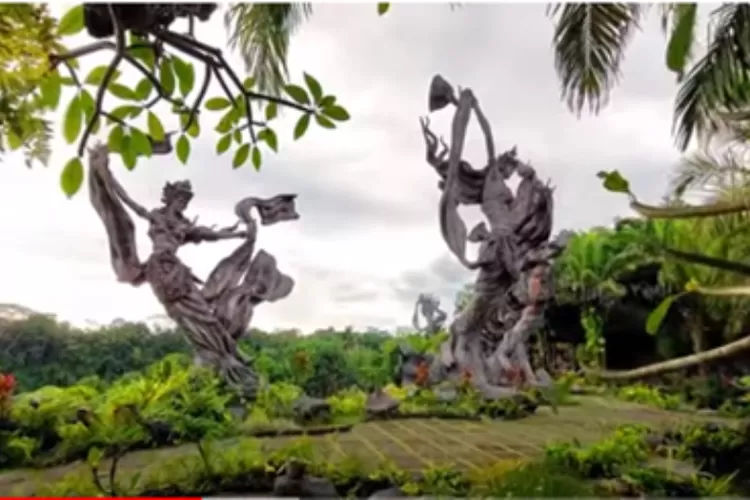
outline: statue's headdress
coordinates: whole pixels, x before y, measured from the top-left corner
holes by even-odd
[[[179,197],[183,197],[189,200],[193,198],[193,193],[192,186],[189,180],[182,180],[184,181],[167,182],[164,187],[162,193],[162,202],[166,204]]]

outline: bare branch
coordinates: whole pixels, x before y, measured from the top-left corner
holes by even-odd
[[[195,118],[199,111],[199,107],[204,98],[209,86],[211,78],[212,70],[211,66],[206,65],[203,83],[200,90],[195,102],[194,103],[187,121],[185,125],[184,130],[188,130],[191,126]],[[190,18],[192,21],[192,16]]]
[[[116,52],[115,56],[109,65],[97,92],[94,111],[87,125],[79,144],[78,156],[82,158],[89,137],[92,132],[97,120],[101,115],[103,106],[104,96],[107,88],[115,75],[116,70],[120,63],[124,57],[126,47],[125,42],[125,35],[123,31],[119,20],[116,15],[112,4],[108,4],[108,9],[115,33]]]

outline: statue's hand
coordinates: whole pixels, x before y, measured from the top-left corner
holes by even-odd
[[[233,233],[236,231],[240,224],[239,220],[238,222],[237,222],[231,226],[229,226],[221,230],[223,232]]]

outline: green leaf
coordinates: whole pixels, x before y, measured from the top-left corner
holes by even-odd
[[[246,143],[240,146],[236,152],[233,161],[233,168],[238,168],[242,166],[247,160],[249,156],[250,150],[250,145]]]
[[[164,58],[160,64],[160,68],[159,75],[160,83],[164,91],[167,96],[171,96],[174,92],[175,88],[175,77],[173,72],[173,68],[170,59]]]
[[[137,128],[132,128],[130,132],[130,145],[136,153],[147,157],[151,157],[153,152],[152,149],[152,142],[146,134]]]
[[[303,74],[307,86],[313,99],[314,103],[319,103],[323,97],[323,93],[322,88],[319,82],[313,77],[307,73]]]
[[[103,65],[94,68],[90,71],[85,80],[86,85],[87,84],[100,86],[103,82],[106,74],[108,70],[108,65]],[[110,78],[110,84],[116,80],[121,74],[119,70],[115,70],[114,74]]]
[[[63,169],[60,181],[63,192],[70,198],[78,192],[82,185],[84,177],[84,169],[80,157],[75,157],[69,160]]]
[[[234,114],[231,109],[230,111],[226,113],[220,120],[215,129],[218,133],[224,134],[229,133],[234,123]]]
[[[324,116],[322,115],[315,115],[316,122],[322,127],[324,128],[331,129],[335,129],[336,125],[330,120]]]
[[[322,108],[322,113],[328,117],[334,120],[339,121],[346,121],[350,119],[350,116],[344,107],[333,104]]]
[[[67,108],[64,119],[63,128],[63,134],[65,139],[68,144],[72,144],[74,142],[81,132],[83,117],[83,112],[78,95],[75,95],[71,100]]]
[[[163,141],[165,136],[165,132],[163,127],[159,119],[153,112],[149,112],[148,115],[147,122],[149,134],[153,140],[158,142]]]
[[[658,331],[672,305],[677,299],[685,295],[685,291],[681,293],[676,294],[666,297],[649,315],[646,324],[646,331],[651,335],[655,335]]]
[[[174,72],[176,75],[179,85],[180,92],[183,97],[187,97],[194,87],[195,81],[195,75],[194,68],[192,64],[174,56],[173,61]]]
[[[178,158],[182,163],[186,165],[189,157],[191,148],[190,143],[185,134],[181,135],[176,144],[176,154]]]
[[[240,130],[238,129],[234,131],[233,136],[235,141],[239,144],[242,142],[242,134]]]
[[[136,86],[135,91],[135,95],[138,100],[142,101],[147,99],[151,93],[153,89],[153,85],[149,78],[144,77]]]
[[[118,125],[113,127],[108,137],[107,145],[109,150],[117,153],[121,153],[123,141],[125,136],[123,126]]]
[[[262,155],[260,150],[258,147],[254,147],[252,153],[252,161],[255,171],[259,171],[261,166],[262,160]]]
[[[334,105],[336,101],[336,97],[331,95],[330,95],[323,97],[319,103],[318,104],[320,108],[322,108],[329,107]]]
[[[378,15],[383,15],[388,12],[388,11],[390,7],[390,3],[378,3],[377,5],[377,9]]]
[[[271,102],[266,105],[265,110],[266,121],[270,121],[276,117],[277,116],[278,108],[276,103],[275,102]]]
[[[216,148],[216,154],[222,154],[228,150],[231,144],[232,138],[231,134],[227,134],[223,136],[217,143]]]
[[[93,468],[98,468],[103,457],[103,453],[101,449],[96,447],[93,447],[89,449],[86,461],[89,466]]]
[[[597,173],[597,177],[603,180],[603,185],[606,190],[613,192],[630,194],[629,183],[617,170],[609,172],[601,171]]]
[[[283,87],[285,92],[295,101],[300,104],[310,104],[310,99],[305,89],[297,85],[289,84]]]
[[[85,116],[87,122],[92,117],[95,111],[95,102],[93,97],[86,89],[82,89],[79,94],[79,100],[80,106]]]
[[[125,135],[123,138],[121,148],[120,154],[123,162],[125,166],[128,170],[133,170],[136,166],[138,159],[138,155],[133,144],[130,136]]]
[[[266,142],[270,149],[276,152],[278,151],[278,140],[275,131],[269,128],[265,128],[258,133],[258,139]]]
[[[213,111],[221,110],[227,108],[231,105],[230,101],[222,97],[214,97],[206,101],[204,105],[206,109]]]
[[[155,66],[155,56],[154,51],[151,47],[144,46],[140,47],[132,47],[127,50],[132,56],[145,64],[149,70],[153,70]],[[130,35],[130,46],[137,45],[142,45],[148,43],[145,39],[136,35],[131,32]]]
[[[192,122],[189,128],[185,131],[190,137],[197,138],[200,134],[199,115],[196,114],[193,118]],[[181,113],[180,118],[181,126],[184,130],[186,125],[187,125],[190,113]]]
[[[295,126],[293,134],[294,140],[301,138],[307,130],[309,126],[310,120],[310,114],[303,114],[300,118]]]
[[[140,471],[131,476],[129,483],[130,483],[129,490],[135,490],[137,487],[141,477],[141,473]]]
[[[40,95],[45,106],[50,109],[56,109],[59,104],[62,87],[62,81],[58,71],[52,71],[40,83]]]
[[[122,99],[127,100],[131,100],[135,101],[138,100],[136,94],[133,90],[126,86],[118,83],[113,82],[108,85],[108,91],[113,95]]]
[[[675,4],[673,12],[677,19],[668,44],[666,58],[667,67],[681,78],[684,72],[685,66],[687,62],[694,39],[694,33],[696,22],[697,4],[693,3]]]
[[[8,130],[6,137],[9,148],[14,151],[20,148],[23,144],[23,140],[12,130]]]
[[[116,108],[112,110],[109,114],[114,117],[120,120],[125,120],[128,118],[134,118],[141,114],[142,108],[132,105],[124,105]]]
[[[252,77],[248,77],[244,80],[243,85],[244,89],[249,91],[253,88],[256,82],[254,78]]]
[[[243,94],[239,94],[233,101],[233,107],[238,113],[242,113],[238,116],[240,116],[244,115],[245,111],[245,97]]]
[[[79,102],[85,119],[84,122],[88,127],[88,124],[94,117],[96,105],[93,97],[86,89],[82,89],[79,94]],[[92,128],[92,133],[97,133],[99,129],[101,122],[100,116],[97,116],[96,121]]]
[[[83,4],[79,4],[70,9],[61,17],[57,27],[57,31],[60,36],[69,36],[74,35],[82,31],[84,27],[84,23]]]

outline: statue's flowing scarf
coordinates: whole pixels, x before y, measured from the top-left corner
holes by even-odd
[[[137,251],[134,223],[119,197],[114,193],[112,176],[108,164],[108,151],[101,149],[107,146],[99,146],[90,152],[89,173],[88,181],[90,201],[105,227],[108,238],[111,264],[119,281],[136,285],[143,283],[145,279],[145,266],[140,262]]]

